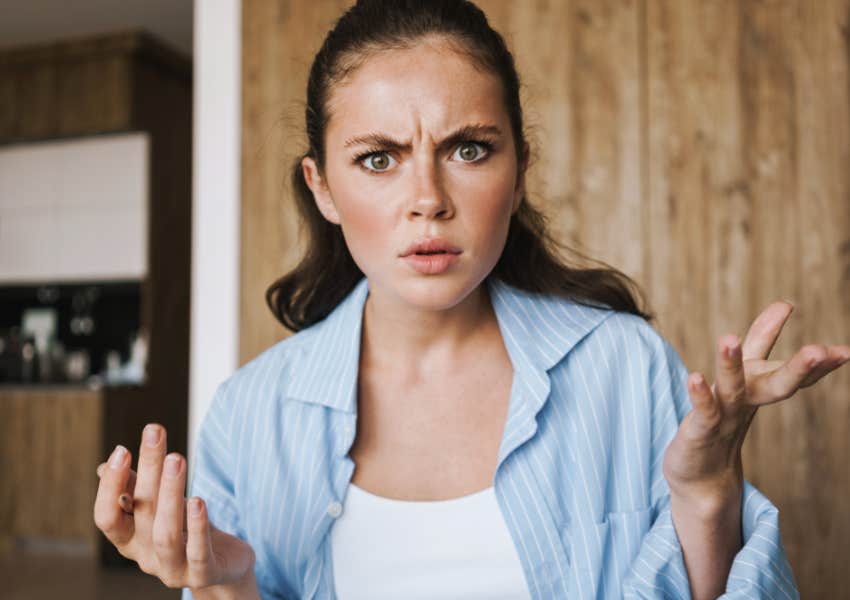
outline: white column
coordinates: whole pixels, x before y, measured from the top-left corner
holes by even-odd
[[[194,1],[193,216],[189,430],[188,434],[189,478],[193,472],[193,453],[198,430],[217,386],[235,371],[238,365],[238,344],[240,224],[240,101],[241,73],[241,0]]]

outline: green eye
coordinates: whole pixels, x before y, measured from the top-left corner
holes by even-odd
[[[390,152],[382,150],[373,149],[356,157],[353,162],[369,173],[376,174],[387,172],[393,167],[394,160]],[[493,150],[492,142],[481,140],[473,141],[463,141],[456,147],[453,159],[465,163],[477,163],[487,158]]]
[[[490,143],[479,141],[469,141],[461,144],[458,148],[457,152],[462,162],[477,162],[488,155],[492,147]]]
[[[475,144],[468,143],[461,146],[460,153],[461,157],[465,160],[474,160],[478,156],[479,152]]]
[[[382,170],[386,169],[389,165],[389,160],[386,154],[382,153],[377,153],[367,158],[370,164],[370,166],[377,170]]]

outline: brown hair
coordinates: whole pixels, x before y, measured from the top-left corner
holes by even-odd
[[[522,160],[525,139],[519,92],[520,84],[513,58],[500,34],[491,28],[484,13],[471,2],[464,0],[360,0],[338,20],[328,34],[311,67],[307,88],[306,128],[309,144],[307,155],[315,161],[321,173],[325,162],[325,133],[329,118],[328,103],[332,89],[372,54],[385,49],[408,48],[428,35],[440,35],[485,70],[498,76],[502,83],[504,103],[508,112],[518,161]],[[504,250],[490,275],[508,284],[526,291],[557,295],[583,304],[632,313],[650,321],[655,316],[640,309],[630,286],[641,296],[637,284],[625,274],[597,260],[593,260],[555,240],[548,231],[546,217],[524,198],[511,220]],[[293,165],[291,176],[297,207],[308,236],[306,252],[294,270],[275,281],[266,291],[266,302],[278,320],[293,332],[304,329],[326,317],[364,276],[350,254],[339,226],[326,220],[318,210],[304,178],[300,156]],[[558,254],[559,249],[603,267],[599,268],[581,268],[567,264]]]

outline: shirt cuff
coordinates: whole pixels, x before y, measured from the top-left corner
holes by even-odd
[[[742,523],[744,545],[735,557],[727,581],[725,593],[718,598],[725,600],[761,598],[794,600],[800,597],[793,574],[781,541],[778,518],[778,509],[760,492],[745,479],[743,492]],[[673,525],[670,503],[670,495],[666,495],[659,501],[657,517],[641,546],[623,585],[624,598],[667,599],[691,599],[690,589],[680,542]]]

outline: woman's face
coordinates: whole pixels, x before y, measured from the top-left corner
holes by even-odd
[[[370,281],[370,293],[424,309],[441,310],[459,303],[482,282],[495,265],[504,247],[511,215],[517,210],[523,191],[508,114],[502,100],[501,82],[494,75],[477,70],[469,60],[442,41],[433,39],[406,50],[388,50],[374,54],[331,92],[326,139],[325,181],[321,180],[314,161],[306,157],[302,164],[305,176],[324,218],[339,225],[354,260]],[[461,251],[450,266],[438,273],[418,271],[411,263],[432,260],[403,258],[410,244],[425,238],[441,238]]]

